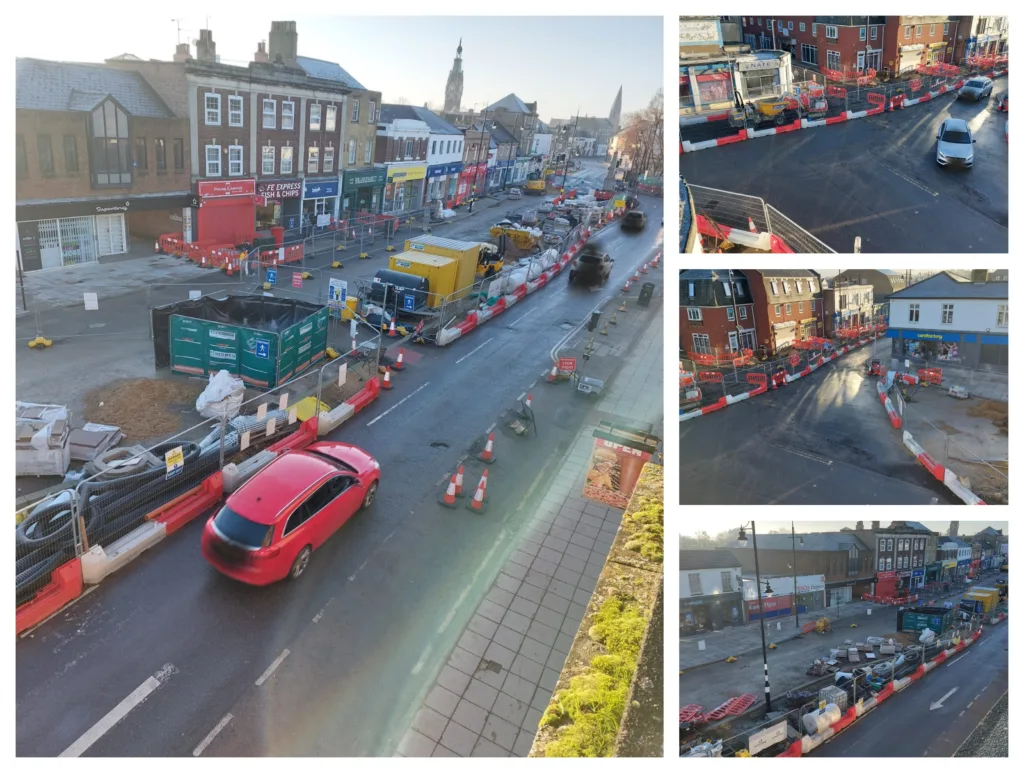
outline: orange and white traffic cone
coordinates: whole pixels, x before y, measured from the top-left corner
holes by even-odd
[[[384,377],[381,388],[385,390],[391,390],[392,388],[390,372],[390,366],[386,366]]]
[[[554,383],[558,381],[558,370],[557,365],[553,365],[551,370],[549,374],[547,375],[546,380],[549,383]]]
[[[527,394],[525,402],[525,406],[528,408],[532,408],[532,394]]]
[[[232,264],[230,260],[228,260],[226,264],[226,271],[228,277],[232,276]]]
[[[633,278],[633,281],[640,281],[640,275],[639,271],[635,271]]]
[[[486,487],[486,471],[484,471],[484,475],[481,479],[477,487],[473,497],[467,504],[467,508],[473,511],[481,514],[485,513],[487,508]]]
[[[483,451],[476,457],[488,465],[495,461],[494,446],[494,434],[490,433]]]
[[[400,348],[397,360],[392,367],[397,371],[400,371],[404,369],[404,348]]]
[[[460,465],[456,474],[454,477],[455,485],[455,497],[461,497],[464,495],[463,489],[464,475],[464,467]]]
[[[389,331],[388,333],[389,337],[396,337],[396,329],[394,319],[392,319],[390,323]]]
[[[159,253],[160,251],[160,247],[159,242],[157,239],[154,243],[154,248],[155,252]]]
[[[443,495],[439,497],[438,502],[440,505],[453,509],[457,507],[456,498],[456,475],[452,475],[447,487],[446,491]]]
[[[752,219],[753,218],[748,217],[748,231],[757,235],[758,231]]]
[[[641,269],[641,273],[643,274],[647,274],[648,272],[648,264],[644,263]]]
[[[624,293],[628,293],[631,285],[630,280],[627,279],[622,289],[623,294]]]
[[[352,337],[352,348],[351,352],[354,356],[357,352],[357,341],[356,337]]]

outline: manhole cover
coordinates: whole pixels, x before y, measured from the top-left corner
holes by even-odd
[[[559,325],[561,329],[565,330],[569,330],[573,328],[574,326],[572,323],[568,322],[563,322]]]
[[[482,659],[478,667],[477,671],[486,670],[495,673],[500,673],[503,668],[500,663],[485,659]]]
[[[429,444],[430,448],[444,449],[449,449],[449,444],[439,441],[435,441]]]

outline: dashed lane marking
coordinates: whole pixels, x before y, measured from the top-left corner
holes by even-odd
[[[513,327],[527,317],[534,313],[538,309],[534,309],[525,313],[515,320],[508,325],[509,327]]]
[[[483,571],[488,568],[492,557],[507,536],[507,532],[503,529],[462,592],[442,622],[437,632],[438,634],[442,634],[452,622],[458,609],[465,601],[470,591]]]
[[[199,757],[206,750],[218,734],[233,719],[233,715],[228,712],[218,723],[193,751],[193,757]]]
[[[432,646],[428,645],[413,668],[411,672],[414,675],[418,674],[422,669],[426,663],[427,659],[432,651]]]
[[[456,364],[459,364],[470,357],[493,341],[493,337],[487,340],[456,361]]]
[[[927,187],[911,177],[900,172],[894,168],[883,162],[879,162],[881,166],[906,182],[935,197],[939,197],[939,193]]]
[[[157,673],[149,677],[64,751],[58,756],[63,757],[79,757],[84,753],[134,709],[173,675],[178,670],[171,664],[166,664]]]
[[[272,676],[275,671],[287,657],[290,653],[289,649],[284,649],[280,655],[275,659],[261,676],[257,679],[255,683],[257,687],[261,686]]]
[[[786,452],[829,466],[833,465],[833,461],[815,455],[785,447],[777,444],[770,444],[774,447]]]
[[[371,426],[389,414],[426,387],[429,386],[430,382],[426,382],[410,394],[391,407],[386,410],[367,423],[367,426]]]

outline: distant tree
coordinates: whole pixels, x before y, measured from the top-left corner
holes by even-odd
[[[664,119],[663,89],[659,89],[652,97],[648,105],[644,108],[626,115],[624,121],[625,128],[619,133],[621,153],[629,158],[633,175],[637,176],[645,174],[654,177],[663,177]]]

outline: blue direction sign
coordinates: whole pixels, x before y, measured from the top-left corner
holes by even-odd
[[[267,282],[272,285],[276,285],[277,277],[277,268],[267,268]]]
[[[269,359],[269,340],[257,339],[255,340],[256,348],[256,357],[264,359]]]
[[[410,295],[403,295],[403,307],[405,310],[412,311],[415,309],[415,297]]]

